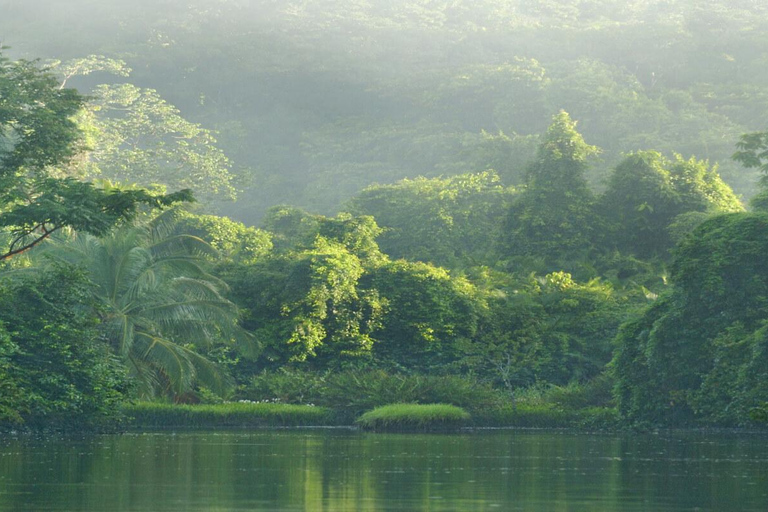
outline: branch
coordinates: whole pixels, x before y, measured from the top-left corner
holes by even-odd
[[[25,252],[42,242],[60,228],[60,225],[49,230],[44,225],[41,226],[42,232],[39,237],[19,248],[15,249],[12,247],[19,241],[18,237],[13,243],[10,250],[4,254],[0,254],[0,262],[22,253]]]

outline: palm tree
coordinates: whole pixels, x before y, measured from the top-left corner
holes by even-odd
[[[217,392],[228,388],[228,380],[216,365],[197,351],[221,342],[236,343],[241,350],[253,352],[255,347],[252,339],[237,325],[238,311],[236,306],[221,294],[227,285],[205,271],[205,257],[216,253],[209,245],[199,238],[183,234],[174,234],[174,211],[168,211],[148,222],[123,227],[102,238],[80,233],[74,235],[47,253],[50,257],[83,266],[94,284],[105,338],[136,380],[141,398],[151,398],[161,395],[179,396],[192,390],[196,382]]]

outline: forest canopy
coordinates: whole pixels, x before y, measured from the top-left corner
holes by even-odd
[[[443,401],[500,420],[534,411],[543,418],[570,417],[590,426],[750,425],[764,422],[768,408],[768,356],[765,320],[768,188],[768,75],[763,73],[768,9],[749,1],[698,4],[692,0],[384,1],[328,0],[300,3],[224,0],[68,2],[65,10],[43,0],[0,1],[0,38],[10,45],[0,55],[0,426],[103,428],[120,420],[122,403],[132,400],[213,404],[242,400],[326,405],[343,421],[367,409],[407,398],[413,402]]]

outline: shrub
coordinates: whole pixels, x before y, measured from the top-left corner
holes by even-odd
[[[399,403],[379,407],[363,414],[356,422],[362,429],[379,431],[448,430],[458,428],[467,424],[472,416],[462,408],[447,404],[411,404]]]
[[[0,427],[17,426],[35,429],[111,429],[121,418],[119,408],[129,383],[124,371],[109,353],[108,347],[99,340],[97,328],[98,318],[94,312],[90,286],[82,273],[74,268],[57,265],[46,271],[39,271],[0,281]]]
[[[499,408],[488,410],[474,417],[475,425],[506,427],[533,428],[568,428],[591,429],[606,429],[616,427],[619,421],[618,414],[615,408],[599,407],[592,407],[581,409],[565,409],[554,404],[527,404],[523,403],[516,406],[510,404]]]
[[[265,371],[252,377],[247,384],[238,390],[237,398],[255,401],[269,400],[292,404],[318,403],[318,399],[324,386],[324,375],[320,373],[287,369],[269,372]]]
[[[398,375],[389,374],[383,371],[370,371],[366,372],[346,372],[330,375],[326,378],[322,396],[318,397],[317,403],[337,410],[342,417],[349,418],[355,417],[363,411],[384,405],[396,403],[440,403],[465,408],[470,412],[499,406],[504,399],[503,394],[487,385],[466,377],[452,376]]]
[[[284,370],[276,372],[265,372],[252,378],[248,385],[240,390],[237,397],[252,400],[277,400],[284,403],[312,403],[333,409],[340,420],[351,421],[363,412],[383,405],[395,403],[444,403],[466,408],[471,412],[500,406],[506,399],[503,393],[471,378],[455,376],[434,376],[390,374],[384,371],[347,371],[326,375],[302,371]]]

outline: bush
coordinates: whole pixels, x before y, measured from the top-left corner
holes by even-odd
[[[465,408],[471,412],[498,407],[506,400],[505,395],[486,384],[480,383],[469,377],[409,375],[390,374],[383,371],[348,371],[325,375],[309,372],[284,370],[276,372],[265,372],[252,378],[248,385],[238,393],[238,397],[253,400],[277,400],[284,403],[311,403],[334,409],[340,421],[351,421],[363,412],[379,406],[395,403],[443,403]]]
[[[177,427],[194,428],[284,426],[332,425],[332,414],[328,409],[312,406],[269,403],[230,403],[210,405],[186,405],[162,403],[140,402],[124,406],[124,414],[129,417],[129,425],[135,428],[172,428]]]
[[[330,375],[326,379],[323,396],[319,397],[317,403],[338,410],[344,415],[354,417],[362,412],[379,406],[396,403],[442,403],[464,408],[472,412],[488,408],[498,407],[504,400],[503,394],[487,385],[466,377],[452,376],[400,375],[389,374],[383,371],[371,371],[367,372],[346,372]]]
[[[545,390],[543,396],[544,400],[566,409],[581,409],[591,407],[604,407],[612,405],[613,401],[613,393],[614,379],[608,373],[604,373],[589,381],[584,383],[572,382],[564,386],[553,386]]]
[[[765,403],[753,409],[750,413],[750,418],[754,421],[760,423],[764,423],[768,424],[768,403]]]
[[[581,409],[565,409],[554,404],[523,404],[515,406],[511,404],[487,411],[474,417],[475,424],[479,426],[486,426],[532,428],[566,428],[589,429],[607,429],[616,427],[619,422],[618,414],[615,408],[599,407],[592,407]]]
[[[252,377],[246,385],[239,388],[237,395],[238,399],[257,401],[270,400],[290,404],[299,404],[318,403],[318,399],[325,385],[325,377],[322,373],[284,369],[270,372],[265,371]]]
[[[97,429],[110,428],[120,421],[120,407],[129,383],[124,371],[111,355],[107,346],[98,339],[96,316],[88,282],[79,270],[64,266],[54,268],[0,281],[0,427],[43,429]]]
[[[449,430],[458,428],[467,424],[471,418],[470,414],[462,408],[447,404],[413,404],[399,403],[379,407],[363,414],[356,422],[362,429],[380,431]]]

